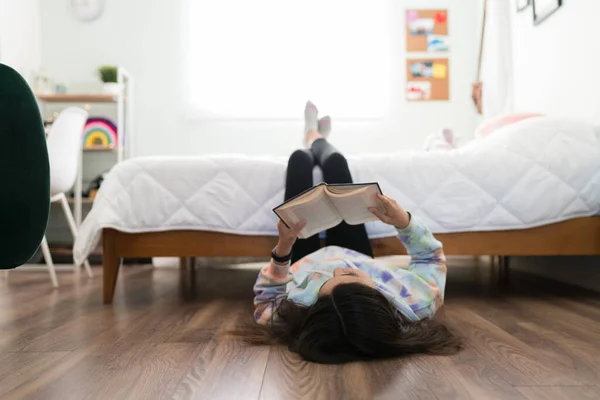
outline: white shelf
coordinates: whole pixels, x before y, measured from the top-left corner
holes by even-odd
[[[36,94],[37,99],[41,101],[52,103],[116,103],[119,96],[114,94]]]
[[[117,148],[110,148],[102,147],[98,146],[100,147],[91,147],[83,148],[82,151],[85,152],[117,152]]]
[[[74,215],[77,226],[81,225],[82,215],[82,204],[84,201],[81,196],[83,182],[82,159],[83,152],[113,152],[117,153],[117,163],[132,156],[131,146],[134,137],[133,126],[133,76],[125,69],[119,66],[117,74],[117,82],[123,90],[118,94],[95,93],[79,94],[37,94],[36,96],[39,101],[43,103],[78,103],[82,104],[91,103],[101,103],[116,104],[117,108],[117,122],[118,142],[116,148],[82,148],[81,156],[79,162],[79,169],[75,187],[75,196],[73,200],[75,207]]]

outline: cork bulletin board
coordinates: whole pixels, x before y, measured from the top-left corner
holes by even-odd
[[[429,59],[408,59],[406,64],[407,74],[406,99],[409,101],[445,101],[449,100],[449,62],[448,58],[433,58]]]
[[[406,10],[406,52],[428,52],[449,51],[448,26],[448,11],[445,9],[434,9],[430,10]]]

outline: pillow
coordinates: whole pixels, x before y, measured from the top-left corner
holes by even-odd
[[[475,136],[476,139],[482,139],[488,136],[497,130],[505,126],[527,119],[534,117],[539,117],[544,116],[544,114],[536,113],[521,113],[515,114],[504,115],[492,118],[485,121],[476,129]]]

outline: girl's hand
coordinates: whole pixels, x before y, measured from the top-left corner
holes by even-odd
[[[370,208],[369,210],[383,222],[387,224],[392,225],[400,229],[406,228],[410,221],[409,215],[394,199],[381,194],[377,194],[378,199],[385,211],[385,213],[381,213],[377,208]]]
[[[283,222],[284,221],[279,220],[277,226],[278,231],[279,235],[279,241],[276,247],[275,251],[277,255],[283,257],[289,255],[296,240],[301,231],[306,225],[306,221],[301,221],[292,227],[292,229],[288,228]]]

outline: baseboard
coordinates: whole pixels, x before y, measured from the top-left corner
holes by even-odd
[[[591,290],[600,292],[600,257],[594,256],[570,257],[512,257],[510,264],[512,268],[548,278],[558,281],[567,283]]]

